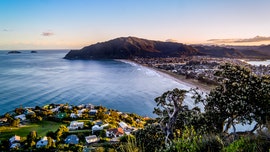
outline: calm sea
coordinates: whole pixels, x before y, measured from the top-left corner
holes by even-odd
[[[100,105],[126,112],[134,112],[144,116],[156,117],[152,113],[153,109],[156,105],[154,99],[166,91],[177,87],[183,89],[189,89],[188,86],[175,81],[168,77],[160,74],[148,68],[135,64],[131,64],[113,60],[65,60],[63,58],[68,51],[51,50],[49,51],[38,51],[38,53],[30,53],[30,51],[23,51],[19,54],[7,54],[8,51],[0,51],[0,115],[22,105],[23,107],[40,106],[51,103],[67,103],[75,105],[90,103],[96,105]]]

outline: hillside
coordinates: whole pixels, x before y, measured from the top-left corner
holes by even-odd
[[[197,51],[197,50],[190,46],[179,43],[171,42],[165,42],[142,39],[134,37],[120,37],[122,38],[117,38],[109,41],[95,44],[85,47],[80,50],[71,50],[65,57],[65,59],[104,59],[102,58],[111,59],[128,59],[136,57],[179,57],[183,55],[187,56],[194,55],[203,55]]]
[[[144,39],[133,37],[122,37],[118,38],[104,42],[97,43],[83,48],[79,50],[72,50],[63,58],[68,59],[122,59],[131,59],[135,57],[151,58],[156,57],[164,58],[165,57],[195,56],[197,55],[204,56],[204,55],[212,57],[238,58],[259,58],[270,59],[270,45],[264,46],[218,46],[210,45],[212,46],[204,45],[186,45],[181,43],[156,41]]]
[[[196,48],[199,52],[212,57],[219,57],[236,58],[241,58],[245,57],[245,55],[233,48],[229,48],[217,46],[209,46],[199,45],[195,45],[192,47]]]

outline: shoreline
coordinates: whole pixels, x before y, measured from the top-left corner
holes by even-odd
[[[205,84],[202,83],[197,80],[193,79],[186,79],[185,76],[179,75],[165,70],[159,69],[152,67],[148,67],[150,66],[140,64],[135,62],[135,61],[124,59],[116,59],[114,60],[122,62],[127,63],[139,65],[152,70],[163,76],[173,80],[177,82],[185,85],[191,88],[197,88],[205,92],[210,92],[211,89],[215,87],[213,85],[209,85]]]

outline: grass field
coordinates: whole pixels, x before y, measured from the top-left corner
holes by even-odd
[[[60,122],[44,121],[40,121],[42,122],[33,123],[19,127],[6,127],[4,126],[0,127],[0,140],[8,139],[16,134],[22,137],[26,137],[29,133],[30,132],[35,130],[36,131],[38,136],[45,136],[48,131],[56,131],[62,123]]]

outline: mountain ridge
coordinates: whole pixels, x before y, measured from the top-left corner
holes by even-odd
[[[91,59],[131,59],[135,57],[142,57],[147,58],[158,57],[162,58],[169,57],[194,56],[206,56],[215,57],[238,58],[270,58],[270,46],[256,47],[250,47],[252,48],[244,47],[215,46],[199,45],[187,45],[182,43],[172,42],[167,42],[151,40],[128,36],[130,37],[121,37],[110,40],[104,42],[100,42],[87,46],[86,46],[79,50],[72,50],[68,52],[64,58],[73,60],[78,59],[82,59],[86,60]]]

